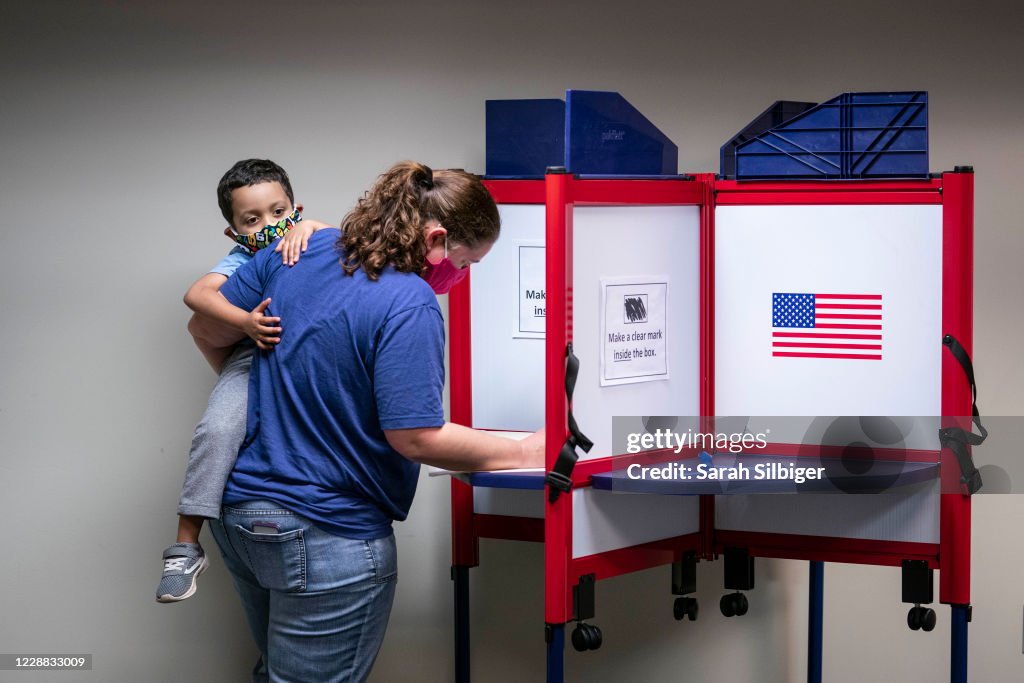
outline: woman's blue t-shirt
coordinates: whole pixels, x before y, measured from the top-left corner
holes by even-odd
[[[385,269],[377,281],[370,281],[360,268],[351,277],[344,274],[335,245],[341,233],[333,228],[316,231],[296,266],[283,266],[281,255],[267,248],[234,273],[220,290],[231,303],[250,311],[266,298],[272,298],[267,315],[281,316],[282,338],[274,350],[256,354],[250,380],[246,438],[224,492],[224,504],[268,498],[306,517],[325,530],[347,538],[370,539],[389,535],[392,520],[404,520],[412,502],[420,467],[397,452],[388,444],[383,430],[435,427],[443,425],[444,329],[440,308],[431,289],[419,275]]]

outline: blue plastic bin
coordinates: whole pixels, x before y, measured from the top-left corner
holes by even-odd
[[[817,105],[815,102],[777,101],[750,122],[738,133],[720,148],[720,175],[725,178],[735,178],[736,170],[735,156],[737,147],[780,125]]]
[[[722,173],[740,179],[836,179],[928,177],[927,93],[922,91],[905,92],[845,93],[765,131],[734,148],[735,174]]]
[[[673,143],[620,95],[614,92],[568,90],[565,102],[556,99],[490,100],[486,101],[486,175],[490,178],[541,178],[549,166],[562,166],[572,173],[591,176],[643,177],[677,175],[678,151]]]
[[[565,103],[559,99],[524,99],[520,100],[486,100],[486,175],[491,178],[529,178],[542,177],[549,166],[564,166]]]
[[[581,175],[642,176],[676,175],[678,171],[678,150],[675,144],[618,93],[597,91],[569,90],[566,96],[565,166],[570,172]]]

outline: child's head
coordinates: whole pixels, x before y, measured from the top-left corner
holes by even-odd
[[[247,159],[236,163],[225,173],[218,184],[217,193],[219,208],[233,231],[240,235],[249,235],[269,225],[275,224],[291,215],[294,209],[301,212],[302,206],[294,206],[294,195],[287,173],[272,161],[264,159]]]

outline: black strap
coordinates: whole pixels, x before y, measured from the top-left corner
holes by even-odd
[[[571,489],[572,483],[571,475],[578,457],[576,447],[582,448],[585,452],[589,452],[593,445],[592,441],[581,433],[572,412],[571,402],[579,370],[579,361],[572,351],[571,341],[566,347],[566,359],[565,388],[567,399],[567,417],[569,434],[559,453],[553,469],[546,474],[545,481],[549,487],[549,502],[554,503],[562,492],[567,492]]]
[[[943,337],[943,345],[948,348],[965,372],[972,392],[972,422],[977,425],[980,434],[973,433],[973,426],[970,431],[955,427],[940,429],[939,435],[942,447],[951,449],[957,459],[961,472],[961,488],[965,495],[972,495],[982,487],[981,475],[973,463],[969,446],[976,446],[982,444],[988,436],[988,432],[981,423],[980,416],[976,401],[977,393],[972,361],[966,351],[956,338],[948,334]]]

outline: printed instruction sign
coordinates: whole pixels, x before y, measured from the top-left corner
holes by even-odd
[[[668,278],[632,277],[632,278],[601,279],[602,342],[600,386],[618,385],[670,379],[667,349]]]
[[[517,258],[518,266],[516,313],[513,338],[543,339],[545,335],[546,308],[545,249],[543,242],[520,241],[517,245],[518,254]]]

